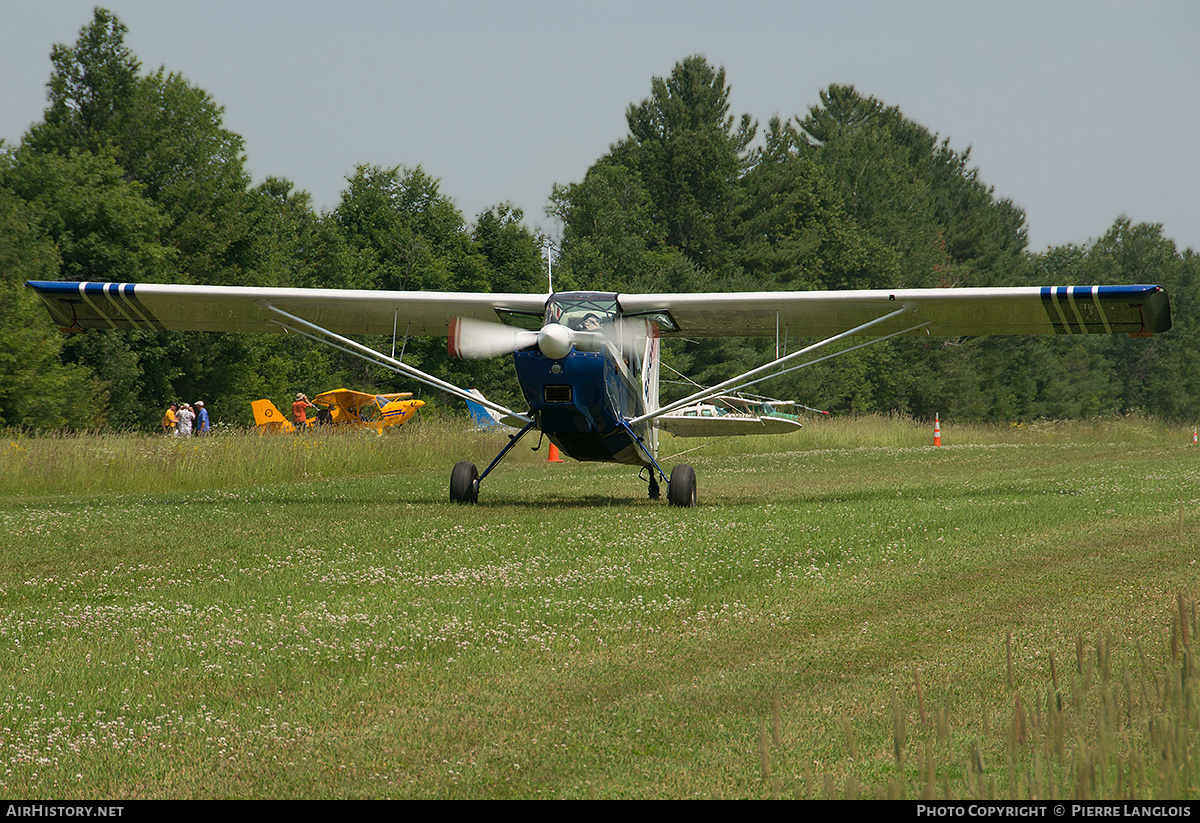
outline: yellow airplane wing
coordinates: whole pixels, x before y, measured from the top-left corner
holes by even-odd
[[[366,402],[373,402],[375,395],[344,388],[339,388],[320,393],[311,399],[315,405],[335,405],[342,408],[356,408]]]
[[[425,402],[418,400],[411,400],[412,392],[387,393],[379,395],[343,388],[339,388],[316,395],[312,400],[314,404],[331,408],[331,423],[361,425],[381,431],[384,427],[407,422]]]

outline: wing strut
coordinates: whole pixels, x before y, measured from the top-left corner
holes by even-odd
[[[730,390],[736,390],[814,363],[907,333],[928,325],[930,321],[922,322],[897,332],[873,339],[852,348],[761,377],[759,376],[788,362],[832,343],[863,331],[911,311],[916,311],[916,303],[905,303],[902,308],[830,337],[723,382],[628,421],[632,425],[655,418]]]
[[[479,396],[472,395],[467,391],[377,351],[278,308],[265,299],[260,299],[255,303],[282,319],[273,319],[269,321],[287,330],[387,369],[407,376],[430,387],[443,391],[465,400],[479,404],[505,415],[509,415],[526,423],[533,423],[530,418]]]

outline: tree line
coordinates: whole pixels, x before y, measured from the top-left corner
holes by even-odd
[[[750,115],[731,115],[724,71],[693,55],[651,82],[650,96],[627,109],[628,134],[592,165],[579,183],[555,186],[546,211],[561,223],[555,287],[658,292],[1136,283],[1162,283],[1172,295],[1174,329],[1154,338],[898,338],[780,378],[767,391],[837,412],[889,412],[990,422],[1144,412],[1190,422],[1200,386],[1195,358],[1194,285],[1200,270],[1192,250],[1178,251],[1157,227],[1121,218],[1098,240],[1029,254],[1022,211],[983,183],[965,151],[854,87],[830,85],[806,113],[760,127]],[[146,331],[61,335],[23,282],[32,278],[229,285],[518,292],[545,291],[543,238],[525,227],[520,209],[501,203],[468,221],[423,168],[358,166],[332,212],[314,213],[309,196],[282,178],[251,185],[240,137],[222,126],[223,109],[202,90],[163,68],[147,73],[124,43],[125,27],[110,11],[98,9],[73,46],[54,46],[46,114],[16,146],[0,145],[0,424],[38,429],[153,428],[170,399],[205,400],[218,419],[248,423],[250,400],[343,386],[384,391],[413,390],[408,381],[296,336],[205,334]],[[763,362],[776,340],[733,339],[697,343],[675,339],[664,346],[665,366],[706,384]],[[514,405],[519,399],[507,360],[449,360],[442,339],[403,340],[405,361]],[[392,340],[365,341],[389,351]]]

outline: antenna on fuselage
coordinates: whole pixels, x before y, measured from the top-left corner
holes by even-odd
[[[552,271],[553,243],[547,238],[543,240],[543,247],[546,253],[548,286],[548,294],[552,296],[554,292],[552,278]]]

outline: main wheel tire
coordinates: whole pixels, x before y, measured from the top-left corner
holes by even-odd
[[[450,484],[450,498],[452,502],[463,504],[476,504],[478,495],[478,487],[477,483],[478,473],[475,464],[469,461],[460,461],[453,467]]]
[[[670,505],[680,507],[694,507],[696,503],[696,480],[694,468],[687,464],[677,464],[672,469],[668,487],[668,498]]]

